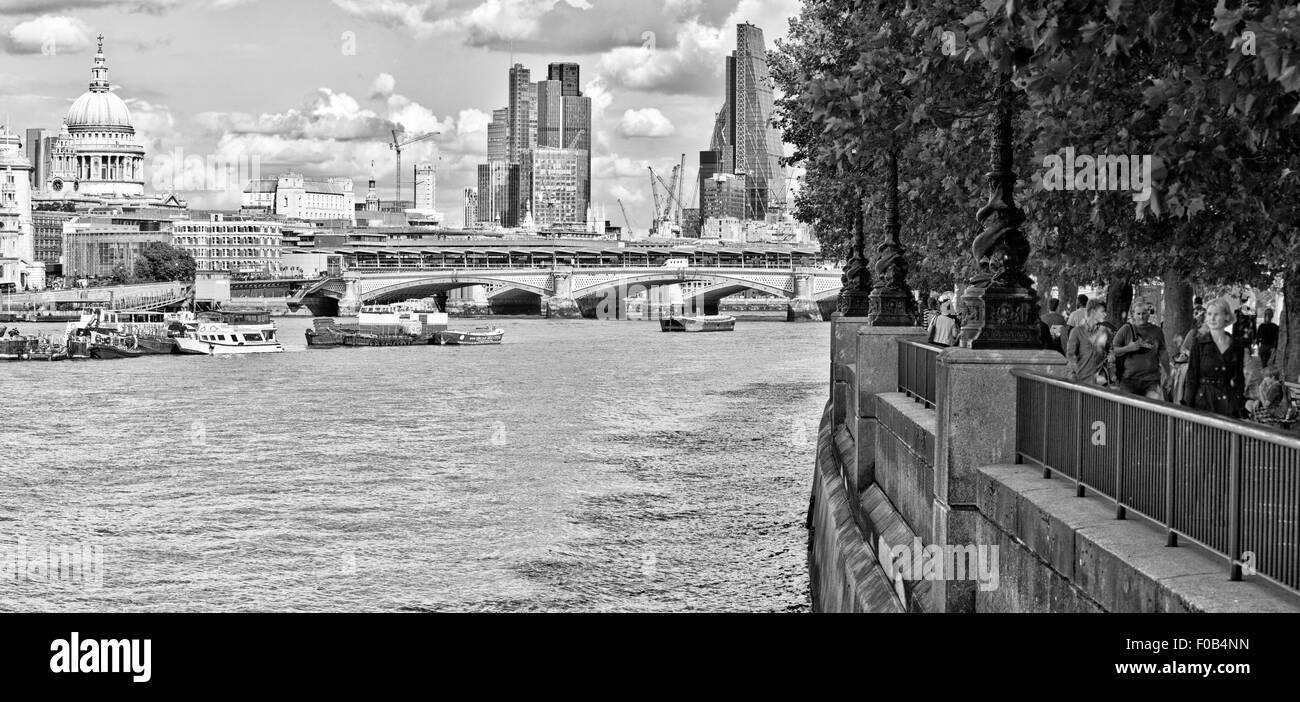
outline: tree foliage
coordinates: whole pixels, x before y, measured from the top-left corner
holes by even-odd
[[[868,2],[861,0],[808,0],[773,54],[774,76],[783,96],[778,102],[778,121],[808,174],[796,201],[796,215],[814,226],[829,252],[843,252],[849,239],[853,193],[861,189],[870,216],[868,232],[880,232],[883,222],[883,160],[891,148],[900,152],[903,240],[910,249],[914,288],[946,287],[969,279],[972,262],[967,249],[977,230],[974,213],[983,203],[989,136],[986,131],[994,86],[1007,74],[1018,89],[1015,135],[1016,199],[1027,215],[1023,229],[1033,245],[1029,268],[1041,279],[1087,284],[1174,276],[1206,286],[1235,283],[1262,285],[1281,275],[1295,286],[1293,303],[1300,306],[1300,127],[1300,6],[1280,0],[1197,2],[1189,0],[1023,0]],[[1044,159],[1070,148],[1075,154],[1150,157],[1150,197],[1136,199],[1132,191],[1047,189]],[[1300,349],[1286,372],[1300,373]]]
[[[148,242],[141,249],[135,262],[134,277],[137,282],[146,282],[193,281],[196,273],[196,263],[188,251],[163,242]]]

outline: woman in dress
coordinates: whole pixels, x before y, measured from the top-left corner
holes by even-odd
[[[1226,332],[1224,328],[1233,323],[1234,314],[1226,300],[1218,299],[1207,304],[1205,319],[1206,329],[1198,333],[1190,348],[1183,403],[1194,408],[1212,412],[1232,418],[1240,418],[1244,409],[1245,397],[1244,361],[1246,350],[1242,342]]]

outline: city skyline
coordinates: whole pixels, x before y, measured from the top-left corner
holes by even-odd
[[[582,65],[582,93],[592,98],[592,204],[604,205],[613,224],[624,225],[615,200],[621,197],[637,230],[649,228],[652,206],[645,164],[667,172],[683,153],[689,157],[706,147],[724,84],[724,57],[733,49],[735,24],[748,20],[765,29],[769,45],[783,35],[796,1],[622,3],[602,0],[582,9],[569,2],[510,2],[517,18],[495,25],[485,13],[499,3],[462,3],[439,20],[427,20],[432,2],[385,3],[389,14],[346,0],[310,5],[321,9],[296,34],[280,36],[277,22],[308,6],[299,0],[259,3],[219,0],[212,2],[77,2],[7,4],[0,8],[0,50],[9,54],[0,78],[8,86],[0,115],[12,132],[38,127],[56,132],[72,99],[83,92],[95,34],[103,31],[115,92],[125,100],[148,154],[146,186],[170,181],[167,166],[178,148],[185,156],[258,157],[263,178],[288,170],[352,177],[362,189],[373,160],[385,201],[394,196],[394,161],[383,135],[396,123],[410,133],[443,132],[428,144],[409,147],[402,156],[408,184],[411,166],[439,155],[437,207],[451,226],[460,224],[464,188],[477,185],[477,164],[487,161],[487,126],[493,110],[507,103],[507,70],[512,60],[530,69],[534,81],[544,78],[549,63],[572,62]],[[242,182],[222,192],[181,192],[196,207],[238,207]],[[440,60],[435,70],[418,66],[432,57]],[[155,12],[122,13],[120,9],[143,7]],[[275,36],[275,41],[258,42],[262,32]]]

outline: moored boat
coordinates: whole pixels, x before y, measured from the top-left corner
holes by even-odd
[[[0,361],[8,361],[27,360],[36,343],[36,339],[23,336],[11,336],[0,337]]]
[[[333,348],[345,346],[404,346],[437,343],[437,335],[447,327],[448,315],[438,310],[435,299],[411,300],[389,305],[368,305],[361,308],[355,325],[342,325],[330,318],[318,318],[313,320],[313,327],[305,332],[307,344],[310,348]]]
[[[469,331],[455,330],[445,330],[437,332],[434,343],[441,345],[479,345],[500,344],[504,334],[504,329],[500,328],[481,327]]]
[[[668,332],[698,332],[721,331],[734,331],[735,318],[729,315],[700,315],[698,316],[671,316],[660,320],[661,331]]]
[[[202,322],[188,329],[184,335],[175,337],[175,344],[180,353],[199,355],[240,355],[262,353],[275,353],[285,351],[282,345],[276,338],[276,331],[273,326],[261,325],[235,325],[218,322]]]

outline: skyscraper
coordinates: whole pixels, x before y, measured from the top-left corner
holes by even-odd
[[[532,98],[535,87],[530,83],[530,71],[520,64],[516,64],[509,69],[509,107],[506,160],[510,163],[519,163],[523,152],[532,146],[535,127],[530,131],[533,114]]]
[[[562,96],[582,96],[579,77],[580,72],[578,63],[549,63],[548,68],[548,80],[559,81],[562,86]]]
[[[538,124],[537,145],[556,148],[562,147],[561,134],[563,114],[561,82],[556,80],[538,81],[536,85],[538,100],[537,104]]]
[[[509,116],[509,107],[494,110],[488,128],[488,161],[507,161],[507,148]]]
[[[478,165],[477,173],[478,187],[478,221],[495,224],[505,227],[517,227],[521,218],[520,205],[520,165],[497,161]]]
[[[580,199],[578,179],[581,150],[545,147],[538,146],[526,152],[521,167],[522,190],[529,203],[529,210],[538,226],[547,226],[558,223],[585,222],[585,210],[579,210]]]
[[[780,132],[770,124],[773,110],[773,97],[762,30],[752,24],[737,24],[737,49],[727,58],[726,87],[723,107],[717,118],[710,145],[710,151],[719,152],[718,172],[728,172],[744,178],[745,195],[742,219],[763,220],[770,210],[784,208],[786,197],[786,177],[779,160],[783,152]]]

